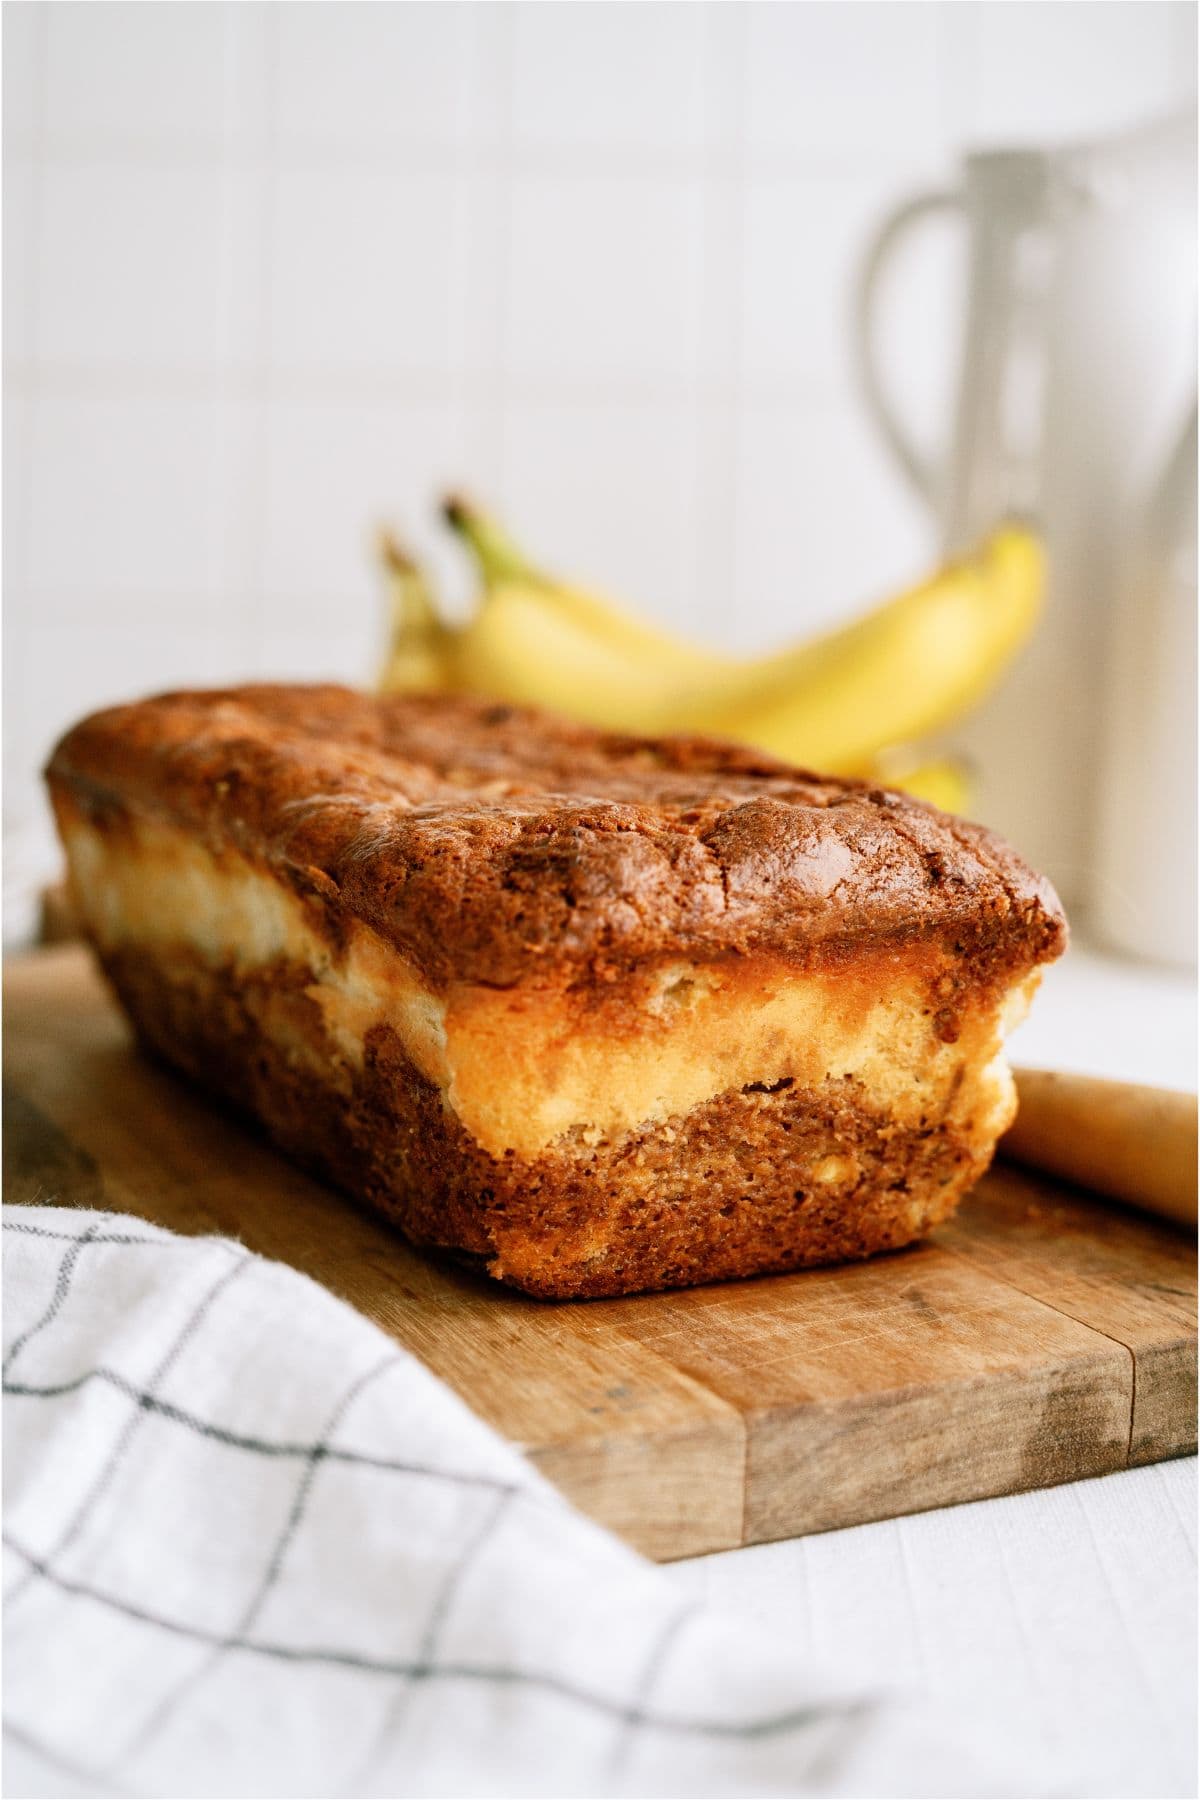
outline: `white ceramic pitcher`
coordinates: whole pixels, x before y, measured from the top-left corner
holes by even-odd
[[[866,257],[858,308],[858,363],[866,401],[905,474],[936,515],[946,550],[971,541],[1007,513],[1033,516],[1045,533],[1051,568],[1050,602],[1039,635],[1001,691],[955,736],[975,753],[981,772],[980,811],[1052,875],[1069,901],[1087,901],[1094,891],[1097,770],[1103,730],[1102,679],[1108,638],[1122,605],[1123,546],[1142,525],[1146,494],[1178,437],[1196,390],[1196,120],[1192,114],[1104,143],[1053,150],[990,151],[969,155],[957,189],[918,196],[885,221]],[[967,235],[967,285],[955,418],[940,452],[922,451],[891,407],[881,353],[883,284],[895,251],[933,213],[959,217]]]
[[[1091,924],[1106,946],[1177,966],[1195,966],[1197,939],[1197,777],[1195,707],[1197,688],[1197,411],[1194,403],[1162,472],[1147,495],[1138,529],[1131,530],[1120,570],[1122,602],[1113,621],[1104,689],[1104,741],[1101,749]]]

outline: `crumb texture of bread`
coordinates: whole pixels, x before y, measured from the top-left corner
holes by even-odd
[[[985,1165],[1016,1104],[1002,1044],[1066,933],[1054,893],[990,834],[881,789],[807,775],[742,750],[698,740],[619,739],[530,713],[463,700],[378,700],[339,689],[252,688],[164,697],[85,720],[57,749],[48,774],[79,912],[124,1005],[147,1045],[262,1123],[278,1143],[393,1219],[412,1241],[471,1259],[499,1278],[546,1298],[620,1294],[864,1255],[914,1240],[947,1214]]]

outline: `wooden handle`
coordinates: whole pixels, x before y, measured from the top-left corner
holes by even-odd
[[[1196,1095],[1083,1076],[1018,1068],[1015,1073],[1019,1099],[1018,1117],[999,1145],[1000,1154],[1193,1228],[1197,1225],[1197,1100]]]

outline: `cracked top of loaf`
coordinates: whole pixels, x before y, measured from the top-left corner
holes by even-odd
[[[798,770],[753,751],[697,737],[646,739],[601,732],[534,711],[462,697],[373,696],[337,686],[262,685],[170,694],[93,714],[59,742],[46,773],[107,829],[118,831],[123,810],[169,820],[216,848],[235,848],[309,897],[334,934],[345,916],[363,919],[437,983],[609,982],[636,961],[758,951],[804,965],[845,958],[868,941],[938,941],[985,975],[1051,960],[1065,945],[1065,921],[1054,890],[993,834],[892,791]]]

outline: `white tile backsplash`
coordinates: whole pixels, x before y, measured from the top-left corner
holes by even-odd
[[[852,337],[849,328],[866,248],[878,224],[911,190],[912,174],[899,184],[894,175],[882,170],[875,174],[768,176],[751,178],[746,187],[742,291],[742,372],[757,387],[775,381],[796,382],[845,393],[851,378]],[[904,341],[905,354],[928,359],[929,343]],[[931,318],[922,339],[935,339],[941,319]]]
[[[508,409],[502,499],[505,512],[538,562],[684,628],[704,632],[707,622],[699,580],[700,548],[696,534],[697,422],[687,409],[670,403],[631,404],[604,400],[575,405],[515,401]]]
[[[1176,22],[1196,9],[1173,0],[1115,0],[1096,6],[1006,4],[1004,0],[983,0],[972,8],[975,50],[968,137],[974,143],[1066,141],[1136,125],[1162,108],[1165,98],[1195,93],[1195,64],[1189,69],[1177,54]]]
[[[274,142],[278,51],[277,32],[283,9],[276,0],[242,0],[230,6],[220,0],[206,0],[210,7],[218,4],[225,17],[225,63],[223,97],[224,119],[223,148],[227,162],[237,157],[243,170],[249,157],[268,158]]]
[[[428,559],[435,548],[434,504],[437,494],[457,482],[462,460],[461,424],[454,404],[287,400],[272,406],[267,417],[266,480],[262,503],[261,587],[269,626],[284,631],[290,618],[308,631],[336,627],[339,617],[350,613],[373,618],[379,607],[380,583],[374,560],[373,533],[386,520]],[[455,546],[440,542],[441,554],[453,564]]]
[[[147,692],[191,685],[219,684],[246,670],[246,654],[235,634],[218,635],[206,627],[166,618],[159,622],[136,625],[94,623],[65,626],[36,620],[30,628],[27,665],[30,683],[36,691],[51,696],[40,720],[46,754],[61,733],[89,708],[122,703]]]
[[[607,4],[607,0],[582,0],[569,6],[516,4],[512,58],[513,136],[515,144],[545,150],[589,148],[632,153],[697,149],[706,136],[705,48],[709,8],[699,5],[678,6],[653,0],[633,6]]]
[[[1171,27],[1170,42],[1173,80],[1180,82],[1183,91],[1196,94],[1198,63],[1198,12],[1196,4],[1173,4],[1171,10]]]
[[[337,623],[324,630],[285,619],[267,623],[260,636],[257,663],[261,679],[312,682],[339,682],[362,686],[365,680],[364,670],[374,670],[384,650],[386,635],[381,618],[364,609],[345,613]],[[330,610],[335,611],[340,602],[331,597]]]
[[[46,390],[35,395],[30,426],[28,591],[40,615],[71,623],[109,619],[163,627],[167,618],[183,630],[191,619],[236,613],[238,596],[224,593],[217,579],[225,524],[220,507],[225,450],[222,407],[216,399],[150,391],[115,393]]]
[[[246,377],[265,363],[268,330],[267,307],[272,284],[272,234],[273,174],[264,164],[252,162],[245,166],[225,164],[220,170],[220,201],[223,225],[218,254],[210,278],[215,291],[218,345],[216,363],[224,372],[236,369]]]
[[[2,18],[3,79],[2,88],[5,143],[14,143],[33,134],[39,119],[45,19],[45,9],[29,4],[13,4],[13,0],[5,0]]]
[[[868,238],[895,200],[949,179],[966,144],[1108,131],[1195,94],[1195,7],[1182,4],[796,4],[331,4],[10,4],[4,6],[6,735],[9,815],[49,869],[55,858],[34,774],[56,729],[93,704],[168,682],[367,674],[383,624],[369,536],[381,514],[396,519],[460,605],[471,586],[466,562],[434,521],[437,494],[452,482],[502,505],[540,558],[675,624],[742,649],[762,648],[832,622],[923,569],[936,535],[861,411],[850,352],[850,297]],[[928,445],[946,435],[956,351],[955,230],[947,223],[912,240],[881,296],[880,348],[898,412]]]
[[[465,187],[460,176],[385,169],[288,167],[278,172],[274,194],[267,339],[269,360],[274,368],[376,376],[448,374],[461,350],[459,273],[465,228]]]
[[[219,352],[220,285],[224,240],[221,175],[218,166],[177,168],[91,162],[48,165],[43,172],[37,274],[38,307],[34,327],[35,353],[42,364],[137,369],[212,368]]]
[[[10,367],[24,361],[30,353],[33,325],[33,299],[35,290],[32,278],[33,229],[35,220],[37,168],[32,159],[13,154],[5,157],[3,171],[3,354],[5,364]]]
[[[699,344],[703,200],[700,180],[668,176],[517,176],[512,183],[507,299],[507,364],[513,376],[586,382],[678,380],[696,374]]]
[[[164,146],[190,141],[218,141],[225,124],[224,101],[228,10],[225,6],[187,0],[164,6],[119,0],[62,0],[43,9],[33,3],[27,10],[44,10],[48,29],[46,53],[46,130],[66,140],[103,137]]]
[[[2,413],[3,447],[2,467],[4,611],[5,647],[10,627],[20,619],[23,609],[20,602],[13,603],[13,596],[20,593],[26,578],[29,517],[29,459],[28,450],[33,402],[30,386],[23,378],[7,375],[4,383]]]
[[[264,396],[251,394],[236,386],[219,386],[211,401],[211,438],[213,447],[212,512],[217,524],[210,564],[210,581],[217,611],[244,621],[252,634],[261,618],[262,498],[265,479],[265,436],[268,414]]]
[[[342,5],[296,4],[276,7],[278,43],[278,128],[281,141],[385,146],[410,139],[425,145],[458,143],[467,136],[471,123],[467,105],[471,96],[473,7],[466,5],[443,5],[430,0],[398,5],[346,0]]]
[[[737,468],[737,605],[728,615],[722,641],[739,650],[758,651],[832,627],[852,613],[882,600],[922,574],[932,554],[924,511],[898,484],[894,472],[871,427],[850,404],[836,402],[796,407],[748,403],[740,414]]]
[[[927,0],[886,0],[846,4],[841,0],[810,0],[800,4],[749,5],[747,142],[752,157],[787,152],[803,156],[811,165],[846,163],[859,165],[875,156],[887,164],[924,158],[945,147],[939,57],[940,7]]]

